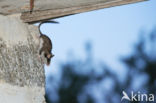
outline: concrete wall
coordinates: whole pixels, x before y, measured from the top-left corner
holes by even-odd
[[[35,26],[26,24],[21,21],[20,19],[20,15],[16,14],[18,15],[4,16],[0,15],[0,103],[45,103],[45,97],[44,99],[45,91],[45,77],[43,65],[39,59],[38,58],[37,47],[38,49],[38,40],[37,38],[38,34],[38,30]]]

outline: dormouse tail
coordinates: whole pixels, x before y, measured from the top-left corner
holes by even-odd
[[[55,21],[51,20],[53,21],[41,21],[38,27],[40,35],[44,35],[43,34],[40,29],[41,25],[45,23],[53,23],[58,24],[60,22]]]

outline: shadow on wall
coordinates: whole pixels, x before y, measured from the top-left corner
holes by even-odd
[[[55,80],[55,78],[51,75],[48,76],[47,86],[46,93],[46,97],[47,103],[121,103],[122,93],[123,90],[127,92],[128,94],[132,91],[136,92],[137,93],[139,91],[145,93],[151,93],[156,94],[156,40],[156,28],[152,30],[147,37],[142,33],[141,32],[139,40],[135,45],[134,52],[125,57],[121,57],[121,62],[125,65],[125,69],[128,71],[124,73],[121,73],[121,75],[126,75],[124,81],[121,82],[120,78],[118,78],[117,74],[111,69],[103,63],[99,63],[95,62],[93,57],[92,56],[92,47],[91,42],[86,43],[85,48],[86,46],[86,53],[87,57],[85,61],[78,59],[69,60],[69,61],[60,64],[60,68],[62,72],[60,80]],[[131,103],[141,103],[138,101],[131,101]],[[125,99],[123,102],[127,102]]]

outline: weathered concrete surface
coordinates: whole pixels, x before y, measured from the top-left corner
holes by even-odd
[[[44,4],[48,2],[45,2],[40,5],[40,4],[35,5],[38,6],[42,7],[38,9],[33,11],[32,13],[28,12],[26,12],[22,13],[21,18],[24,22],[35,22],[43,20],[52,19],[61,17],[75,14],[95,10],[117,6],[127,4],[139,2],[144,1],[146,0],[60,0],[46,0],[50,2],[48,4]]]
[[[39,59],[37,58],[38,56],[38,41],[37,37],[38,35],[38,31],[36,27],[34,26],[23,23],[20,19],[20,15],[4,16],[0,15],[0,103],[45,103],[44,95],[45,93],[45,77],[43,65]]]
[[[35,11],[46,10],[50,10],[54,9],[54,10],[63,8],[62,9],[75,7],[84,6],[90,5],[103,3],[108,4],[113,3],[111,2],[115,2],[118,6],[118,2],[123,2],[127,1],[134,3],[136,1],[136,2],[140,1],[144,1],[143,0],[33,0],[35,1],[35,5],[34,9]],[[24,12],[29,11],[29,0],[0,0],[0,13],[5,15],[8,14],[12,14]],[[125,2],[124,4],[126,4]]]
[[[30,25],[27,24],[22,22],[20,19],[20,14],[14,14],[16,15],[4,16],[0,15],[0,38],[1,38],[6,42],[8,43],[6,43],[7,45],[10,44],[8,45],[12,44],[16,44],[20,42],[27,43],[28,35],[33,36],[33,38],[32,38],[35,42],[36,43],[38,42],[36,38],[38,36],[35,36],[39,34],[38,33],[37,27]]]
[[[29,0],[0,0],[0,14],[7,15],[19,13],[22,13],[21,19],[25,22],[34,22],[43,20],[56,18],[69,15],[85,12],[105,8],[116,6],[133,3],[144,1],[146,0],[34,0],[34,9],[32,13],[32,15],[29,11],[30,9],[29,4]]]
[[[26,87],[28,86],[23,87],[15,86],[8,84],[0,84],[0,103],[44,103],[44,99],[43,95],[44,91],[44,88],[36,87],[34,85],[33,89],[32,87]]]

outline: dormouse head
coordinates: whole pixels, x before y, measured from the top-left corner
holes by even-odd
[[[52,54],[45,54],[45,56],[47,61],[46,65],[47,64],[48,67],[50,64],[51,58],[55,56]]]
[[[49,59],[50,59],[55,56],[52,54],[47,54],[46,58],[47,57]]]

